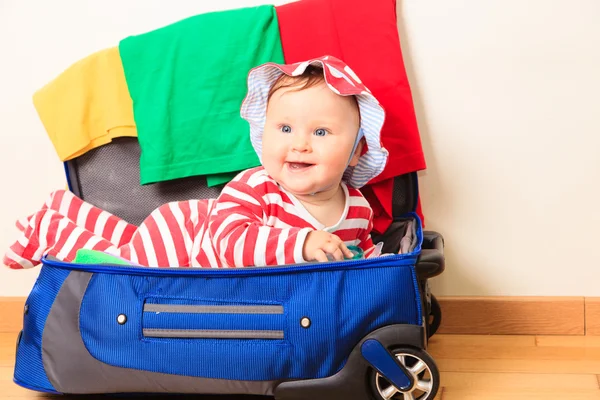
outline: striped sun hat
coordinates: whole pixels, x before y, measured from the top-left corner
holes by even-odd
[[[348,166],[343,177],[344,181],[354,188],[360,188],[378,175],[384,170],[388,156],[388,152],[381,144],[380,133],[385,117],[385,112],[380,104],[358,77],[343,61],[331,56],[326,56],[303,62],[285,65],[272,63],[266,63],[251,70],[248,77],[248,93],[241,106],[241,116],[250,123],[251,142],[259,157],[262,158],[262,135],[266,120],[266,112],[269,90],[276,80],[283,74],[294,76],[301,75],[309,65],[315,65],[322,66],[326,83],[331,90],[338,95],[347,96],[355,95],[358,102],[361,119],[361,124],[358,138],[364,135],[367,145],[367,150],[361,156],[358,163],[355,167]]]

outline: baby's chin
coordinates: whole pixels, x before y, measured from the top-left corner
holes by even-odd
[[[326,192],[330,192],[335,188],[339,187],[341,182],[334,182],[329,184],[315,185],[298,185],[293,183],[287,184],[284,182],[276,181],[282,187],[288,192],[298,198],[313,196],[325,195]]]
[[[306,176],[291,176],[284,170],[275,170],[276,173],[272,173],[269,168],[265,167],[267,172],[275,182],[285,190],[296,197],[311,196],[331,189],[340,185],[341,181],[335,182],[316,182],[308,180]]]
[[[306,196],[311,195],[320,190],[312,185],[311,186],[290,184],[283,182],[278,181],[278,184],[282,187],[288,192],[296,196]]]

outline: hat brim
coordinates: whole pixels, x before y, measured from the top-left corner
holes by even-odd
[[[377,100],[364,85],[352,70],[341,61],[330,56],[295,64],[283,65],[272,63],[264,64],[251,70],[248,77],[248,93],[242,104],[240,116],[249,122],[251,142],[258,156],[262,161],[262,136],[266,120],[266,111],[269,90],[277,79],[283,74],[294,76],[301,75],[309,65],[318,65],[323,68],[325,81],[328,87],[335,93],[342,96],[356,96],[360,113],[361,126],[367,145],[367,152],[361,156],[357,165],[346,169],[343,178],[349,185],[355,188],[360,188],[377,176],[384,170],[388,157],[388,153],[381,143],[380,134],[385,118],[385,112]]]

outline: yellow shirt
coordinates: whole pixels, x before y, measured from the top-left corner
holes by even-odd
[[[123,136],[136,137],[137,132],[134,120],[132,102],[127,86],[118,47],[114,47],[94,53],[74,64],[56,78],[34,94],[33,99],[35,107],[60,159],[64,161],[77,157],[92,149],[108,143],[114,138]]]

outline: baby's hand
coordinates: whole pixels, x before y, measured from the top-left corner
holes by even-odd
[[[343,261],[345,255],[348,259],[353,257],[353,253],[348,249],[344,243],[337,235],[322,231],[316,230],[318,231],[312,231],[308,234],[303,247],[303,256],[306,261],[313,261],[328,262],[327,254],[329,254],[336,260]]]

